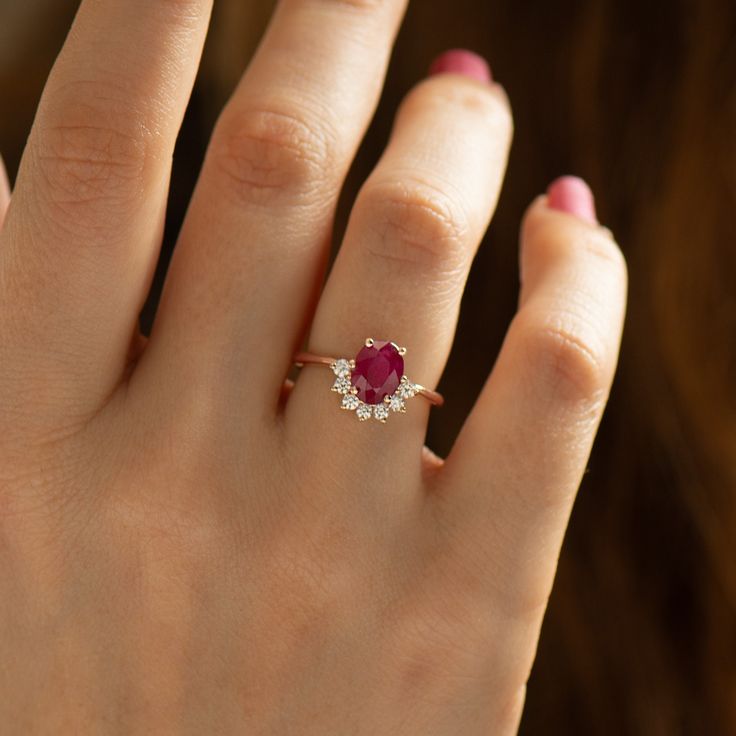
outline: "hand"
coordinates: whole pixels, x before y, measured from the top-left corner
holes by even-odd
[[[403,100],[385,154],[359,193],[336,264],[315,307],[339,188],[374,110],[405,1],[283,0],[251,65],[217,125],[178,243],[151,337],[146,343],[135,327],[159,247],[173,147],[199,60],[210,8],[208,0],[84,0],[70,36],[49,78],[6,213],[0,240],[0,719],[4,734],[146,733],[239,734],[509,734],[515,731],[563,533],[614,371],[625,300],[625,266],[609,232],[594,223],[588,189],[564,179],[531,205],[521,231],[521,303],[488,383],[445,462],[422,450],[429,404],[417,397],[384,425],[341,411],[326,368],[305,367],[289,395],[283,381],[308,328],[311,351],[351,356],[369,334],[407,346],[407,374],[428,387],[436,385],[448,356],[465,277],[498,198],[513,126],[506,96],[475,57],[450,53]]]

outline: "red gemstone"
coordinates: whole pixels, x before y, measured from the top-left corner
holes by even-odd
[[[404,369],[404,361],[395,344],[388,341],[375,340],[371,346],[363,347],[355,359],[355,367],[352,373],[352,385],[358,389],[357,397],[367,404],[379,404],[387,396],[393,394],[400,382]]]

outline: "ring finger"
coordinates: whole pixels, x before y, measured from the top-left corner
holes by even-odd
[[[391,340],[406,348],[405,364],[407,377],[432,389],[443,371],[452,340],[463,288],[474,255],[494,210],[503,177],[512,134],[512,121],[507,99],[501,88],[492,82],[484,62],[468,52],[447,52],[432,70],[458,73],[434,74],[415,87],[401,104],[386,151],[358,195],[347,228],[345,238],[319,304],[310,338],[310,351],[323,354],[353,356],[366,337]],[[392,446],[405,463],[419,464],[421,452],[406,452],[408,443],[423,445],[428,404],[417,397],[408,402],[406,416],[389,417],[384,427],[359,426],[353,413],[335,416],[339,403],[322,394],[331,382],[322,370],[304,369],[286,409],[300,432],[309,424],[313,433],[339,422],[342,432],[372,432],[371,442],[380,442],[384,458]]]

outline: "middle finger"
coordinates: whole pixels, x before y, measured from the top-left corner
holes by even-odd
[[[329,247],[335,205],[347,170],[377,104],[393,41],[407,0],[281,0],[251,64],[217,124],[169,272],[147,357],[176,367],[172,390],[179,395],[191,388],[213,387],[237,405],[260,406],[265,411],[277,407],[289,359],[305,326]]]

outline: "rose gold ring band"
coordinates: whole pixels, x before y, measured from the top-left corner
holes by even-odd
[[[314,354],[309,352],[299,352],[294,357],[293,361],[299,367],[310,364],[317,365],[324,365],[330,367],[335,364],[336,358]],[[442,406],[444,402],[443,396],[439,393],[416,383],[413,384],[417,395],[420,395],[432,404],[436,406]]]

